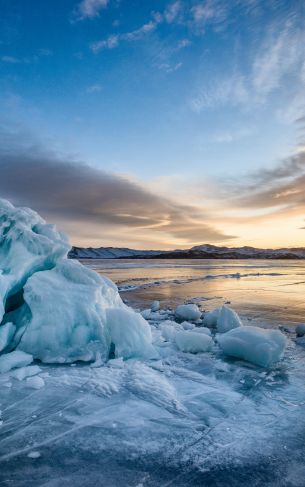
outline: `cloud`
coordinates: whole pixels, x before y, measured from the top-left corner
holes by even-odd
[[[88,86],[86,89],[86,93],[90,94],[97,93],[102,91],[102,86],[99,84],[95,84]]]
[[[86,233],[85,229],[90,228],[91,233],[95,231],[96,237],[102,239],[105,230],[115,245],[127,231],[132,231],[132,237],[140,243],[149,235],[155,237],[159,235],[160,242],[167,242],[170,247],[173,241],[178,245],[192,244],[204,242],[222,242],[234,237],[224,234],[206,222],[207,216],[202,209],[194,206],[181,204],[148,190],[143,186],[127,178],[98,169],[46,150],[31,140],[28,135],[2,130],[0,134],[0,163],[1,167],[0,190],[1,197],[10,199],[13,203],[32,207],[49,220],[60,224],[65,229],[72,229],[74,241],[79,240],[79,233]]]
[[[16,63],[22,62],[20,60],[15,57],[6,55],[7,56],[2,56],[1,61],[2,59],[2,62],[13,64],[18,64]]]
[[[97,41],[93,43],[91,43],[90,47],[93,52],[96,53],[102,50],[107,49],[112,49],[118,46],[119,44],[120,36],[118,35],[110,35],[109,37],[103,40]]]
[[[73,13],[73,18],[78,21],[80,21],[88,18],[90,19],[98,17],[100,15],[100,11],[108,6],[109,0],[82,0],[75,9]]]
[[[89,47],[95,54],[102,50],[107,49],[112,49],[118,47],[121,41],[136,41],[141,39],[145,36],[155,31],[160,21],[161,20],[155,19],[148,22],[139,27],[139,28],[129,32],[118,34],[113,34],[104,39],[91,43]]]

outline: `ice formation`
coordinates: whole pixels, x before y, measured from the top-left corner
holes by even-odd
[[[111,281],[76,262],[66,259],[70,247],[64,234],[58,231],[54,225],[49,225],[35,212],[27,208],[16,208],[5,200],[0,200],[0,350],[11,352],[0,357],[0,370],[7,371],[14,367],[28,365],[32,360],[32,356],[44,362],[53,363],[73,362],[77,360],[92,361],[99,355],[101,361],[106,361],[109,357],[110,351],[114,350],[115,356],[130,357],[150,357],[155,354],[151,342],[150,327],[143,318],[123,304],[116,287]]]
[[[0,355],[0,373],[4,373],[9,371],[12,369],[29,365],[33,360],[33,356],[24,352],[20,351],[15,351],[5,354]]]
[[[239,327],[231,330],[226,333],[218,335],[218,342],[221,348],[226,355],[243,359],[252,363],[263,367],[267,367],[280,360],[284,352],[286,342],[286,338],[279,330],[265,329],[253,326],[246,326],[244,327]]]
[[[242,326],[242,323],[239,317],[236,312],[227,306],[223,305],[218,314],[217,321],[217,331],[220,333],[225,333],[231,330],[232,329]]]
[[[207,327],[214,328],[217,326],[217,321],[221,310],[221,306],[220,308],[217,308],[205,314],[204,315],[203,322]]]
[[[181,351],[185,352],[194,353],[205,352],[211,349],[213,341],[212,337],[204,333],[197,333],[193,331],[179,331],[175,333],[175,341],[177,346]]]
[[[201,317],[201,313],[197,305],[195,304],[188,304],[184,305],[178,305],[175,311],[175,314],[178,319],[185,321],[196,321]]]

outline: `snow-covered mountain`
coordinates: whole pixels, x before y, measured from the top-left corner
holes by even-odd
[[[305,248],[262,249],[250,247],[228,247],[205,244],[206,245],[195,246],[189,249],[180,249],[169,251],[147,250],[140,250],[125,248],[104,247],[96,248],[89,248],[73,247],[69,253],[69,258],[84,259],[110,259],[133,258],[183,258],[206,259],[210,258],[225,259],[305,259]]]

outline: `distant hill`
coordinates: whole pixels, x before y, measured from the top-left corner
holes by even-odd
[[[184,259],[305,259],[305,248],[260,249],[251,247],[236,247],[232,248],[205,244],[206,245],[195,246],[189,249],[180,249],[167,251],[149,250],[138,250],[126,248],[105,247],[95,248],[90,248],[73,247],[69,253],[69,257],[73,259],[120,259],[124,258],[159,259],[167,258]]]

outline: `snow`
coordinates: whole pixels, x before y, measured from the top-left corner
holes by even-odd
[[[175,334],[175,341],[179,350],[185,352],[194,353],[205,352],[211,349],[213,341],[212,337],[211,337],[204,333],[197,333],[193,331],[176,331]]]
[[[12,323],[8,322],[0,327],[0,352],[4,350],[8,346],[12,339],[14,335],[16,330],[16,326]]]
[[[220,333],[225,333],[232,329],[237,328],[243,326],[241,321],[239,317],[236,312],[232,309],[225,305],[220,309],[217,319],[217,332]]]
[[[2,354],[0,357],[0,373],[5,373],[15,368],[22,367],[26,366],[32,363],[33,359],[32,355],[25,353],[21,351],[13,351],[11,352],[6,354]]]
[[[197,321],[201,316],[201,312],[196,304],[188,304],[184,305],[178,305],[175,311],[175,316],[179,319],[183,321]]]
[[[257,365],[264,367],[268,367],[281,359],[285,350],[286,340],[285,336],[278,330],[272,330],[251,326],[246,326],[233,329],[224,334],[218,335],[218,342],[221,348],[226,355],[243,359]]]
[[[305,334],[305,324],[301,324],[297,325],[296,329],[296,333],[298,337],[303,337]]]
[[[143,358],[153,358],[158,356],[152,345],[152,340],[151,329],[148,323],[140,314],[128,309],[110,308],[106,310],[106,318],[109,325],[111,341],[114,345],[114,353],[117,358],[121,357],[125,359],[142,357]]]

